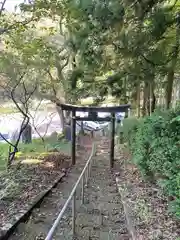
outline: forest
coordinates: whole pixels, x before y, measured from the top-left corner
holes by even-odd
[[[29,121],[29,111],[33,99],[48,100],[55,106],[64,129],[68,116],[65,116],[58,104],[81,104],[81,100],[90,98],[94,100],[87,105],[101,106],[111,96],[115,105],[126,104],[131,104],[131,116],[124,120],[121,131],[132,161],[145,181],[158,186],[163,192],[169,205],[168,210],[176,219],[180,219],[180,102],[180,0],[43,0],[29,0],[21,3],[15,12],[7,12],[4,7],[7,0],[2,0],[0,11],[0,52],[0,68],[1,76],[0,80],[1,104],[5,101],[12,101],[14,106],[24,117],[24,123]]]
[[[174,98],[178,103],[179,91],[178,85],[179,73],[179,37],[180,28],[179,1],[104,1],[100,3],[93,1],[50,1],[36,0],[20,4],[20,13],[6,13],[1,7],[1,68],[2,76],[1,91],[8,95],[13,91],[23,90],[22,81],[27,92],[35,97],[47,99],[54,103],[59,102],[76,103],[81,98],[93,97],[95,104],[99,104],[109,95],[114,96],[119,103],[131,102],[133,107],[136,111],[137,116],[149,115],[158,106],[169,108],[175,103]]]

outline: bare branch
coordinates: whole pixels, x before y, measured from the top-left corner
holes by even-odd
[[[23,120],[21,124],[20,130],[18,134],[18,138],[16,140],[15,144],[13,144],[8,141],[8,142],[14,149],[15,150],[11,151],[11,146],[10,148],[8,162],[8,167],[9,167],[14,159],[15,155],[15,154],[18,150],[18,147],[21,136],[23,132],[26,128],[29,123],[30,119],[30,118],[28,115],[28,102],[30,98],[31,98],[33,94],[36,89],[36,85],[33,90],[29,93],[28,92],[24,83],[21,85],[23,85],[24,93],[25,96],[24,97],[25,101],[24,102],[20,101],[23,103],[23,108],[25,109],[22,109],[16,100],[15,96],[15,92],[18,86],[23,78],[25,74],[24,72],[20,77],[16,84],[13,88],[10,94],[11,96],[12,101],[13,101],[17,108],[23,116]],[[6,141],[7,143],[7,140]]]
[[[62,64],[60,68],[61,70],[61,71],[67,66],[69,62],[69,57],[71,56],[68,56],[64,64]],[[58,60],[57,58],[57,63],[55,64],[58,64]],[[60,64],[58,65],[60,66]]]
[[[49,69],[46,69],[46,71],[50,78],[52,83],[52,88],[54,95],[55,97],[57,93],[55,87],[53,83],[56,79],[54,79]]]
[[[38,135],[41,139],[44,144],[44,139],[39,132],[36,125],[35,126],[35,121],[34,120],[36,116],[36,114],[42,102],[42,99],[37,106],[35,110],[35,113],[33,117],[32,115],[29,111],[29,116],[30,116],[32,120],[32,124],[34,129]]]
[[[15,99],[14,94],[15,96],[15,91],[18,86],[25,75],[25,71],[20,77],[16,84],[13,88],[11,92],[10,93],[11,98],[19,111],[24,115],[22,116],[26,116],[24,112],[20,107],[16,100]]]
[[[36,108],[34,116],[33,117],[31,113],[29,113],[29,117],[30,116],[32,120],[32,124],[34,129],[42,141],[44,143],[45,143],[45,139],[44,139],[47,134],[47,132],[51,123],[52,123],[53,115],[53,114],[54,113],[50,114],[51,119],[50,120],[47,124],[44,132],[43,135],[39,132],[38,127],[39,126],[48,118],[46,116],[43,120],[43,121],[36,125],[34,120],[36,116],[38,109],[41,104],[41,101]]]
[[[51,73],[49,69],[46,69],[46,71],[50,78],[53,83],[55,80]]]
[[[69,61],[69,57],[68,57],[65,63],[61,65],[59,62],[58,58],[56,58],[56,64],[55,62],[57,70],[59,79],[64,80],[64,77],[62,72],[64,68],[68,65]]]
[[[1,3],[0,12],[0,16],[1,16],[4,10],[4,7],[7,0],[3,0]]]
[[[0,133],[0,137],[7,143],[13,147],[15,148],[15,145],[9,141],[4,137],[2,133]]]
[[[39,93],[38,96],[39,97],[43,99],[45,99],[49,100],[54,103],[62,103],[60,99],[53,95],[49,94],[47,94]]]

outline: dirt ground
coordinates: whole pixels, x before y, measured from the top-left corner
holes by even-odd
[[[76,239],[81,240],[81,239],[88,240],[130,240],[127,230],[123,208],[114,178],[109,168],[109,142],[104,141],[104,139],[97,145],[97,155],[93,158],[93,162],[91,174],[87,188],[85,188],[85,201],[83,206],[81,202],[81,183],[76,192],[76,207],[77,211],[76,218]],[[21,224],[10,238],[10,240],[37,240],[44,239],[48,231],[49,230],[68,197],[86,162],[84,157],[79,161],[78,159],[76,166],[71,168],[63,182],[59,183],[57,187],[52,192],[41,204],[40,208],[34,210],[28,222]],[[55,240],[64,239],[72,239],[72,220],[71,205],[69,205],[59,225],[53,238]]]
[[[149,183],[143,179],[138,170],[132,163],[130,160],[130,155],[126,147],[122,145],[117,154],[117,160],[115,166],[116,171],[119,172],[118,181],[119,179],[119,189],[129,210],[129,215],[132,220],[132,226],[135,230],[136,240],[155,240],[159,239],[166,240],[178,240],[180,236],[180,222],[171,215],[168,211],[168,202],[167,197],[165,197],[161,189],[157,185]]]
[[[71,157],[68,155],[61,152],[51,152],[46,155],[33,159],[28,159],[21,163],[13,166],[9,172],[3,173],[0,177],[0,238],[9,227],[11,227],[22,214],[25,213],[34,202],[36,198],[52,186],[53,183],[58,179],[59,179],[63,172],[68,171],[71,165]],[[86,136],[80,138],[83,143],[83,147],[77,150],[77,159],[79,160],[88,156],[90,150],[91,142],[90,137]]]

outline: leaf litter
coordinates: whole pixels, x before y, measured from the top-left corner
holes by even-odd
[[[177,240],[180,236],[180,222],[172,216],[168,210],[168,205],[169,205],[167,197],[163,193],[161,189],[157,185],[150,183],[143,179],[140,173],[134,164],[130,160],[131,156],[128,152],[127,147],[122,147],[121,145],[121,149],[117,151],[117,159],[115,163],[115,171],[119,173],[120,184],[128,206],[130,210],[129,214],[132,220],[133,226],[136,232],[136,238],[139,240]]]

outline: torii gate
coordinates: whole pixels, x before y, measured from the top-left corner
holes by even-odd
[[[125,112],[125,117],[129,116],[128,115],[128,111],[130,108],[130,104],[120,105],[121,106],[103,107],[97,107],[79,106],[67,104],[59,104],[59,105],[62,109],[63,110],[72,112],[71,116],[71,130],[72,152],[71,150],[72,165],[76,165],[76,121],[102,121],[111,122],[111,136],[110,155],[110,168],[113,168],[114,164],[114,147],[115,127],[115,113],[121,112]],[[98,117],[98,112],[100,112],[111,113],[111,117],[107,117],[101,118],[103,117]],[[76,111],[81,112],[88,112],[88,117],[82,117],[76,116]]]

